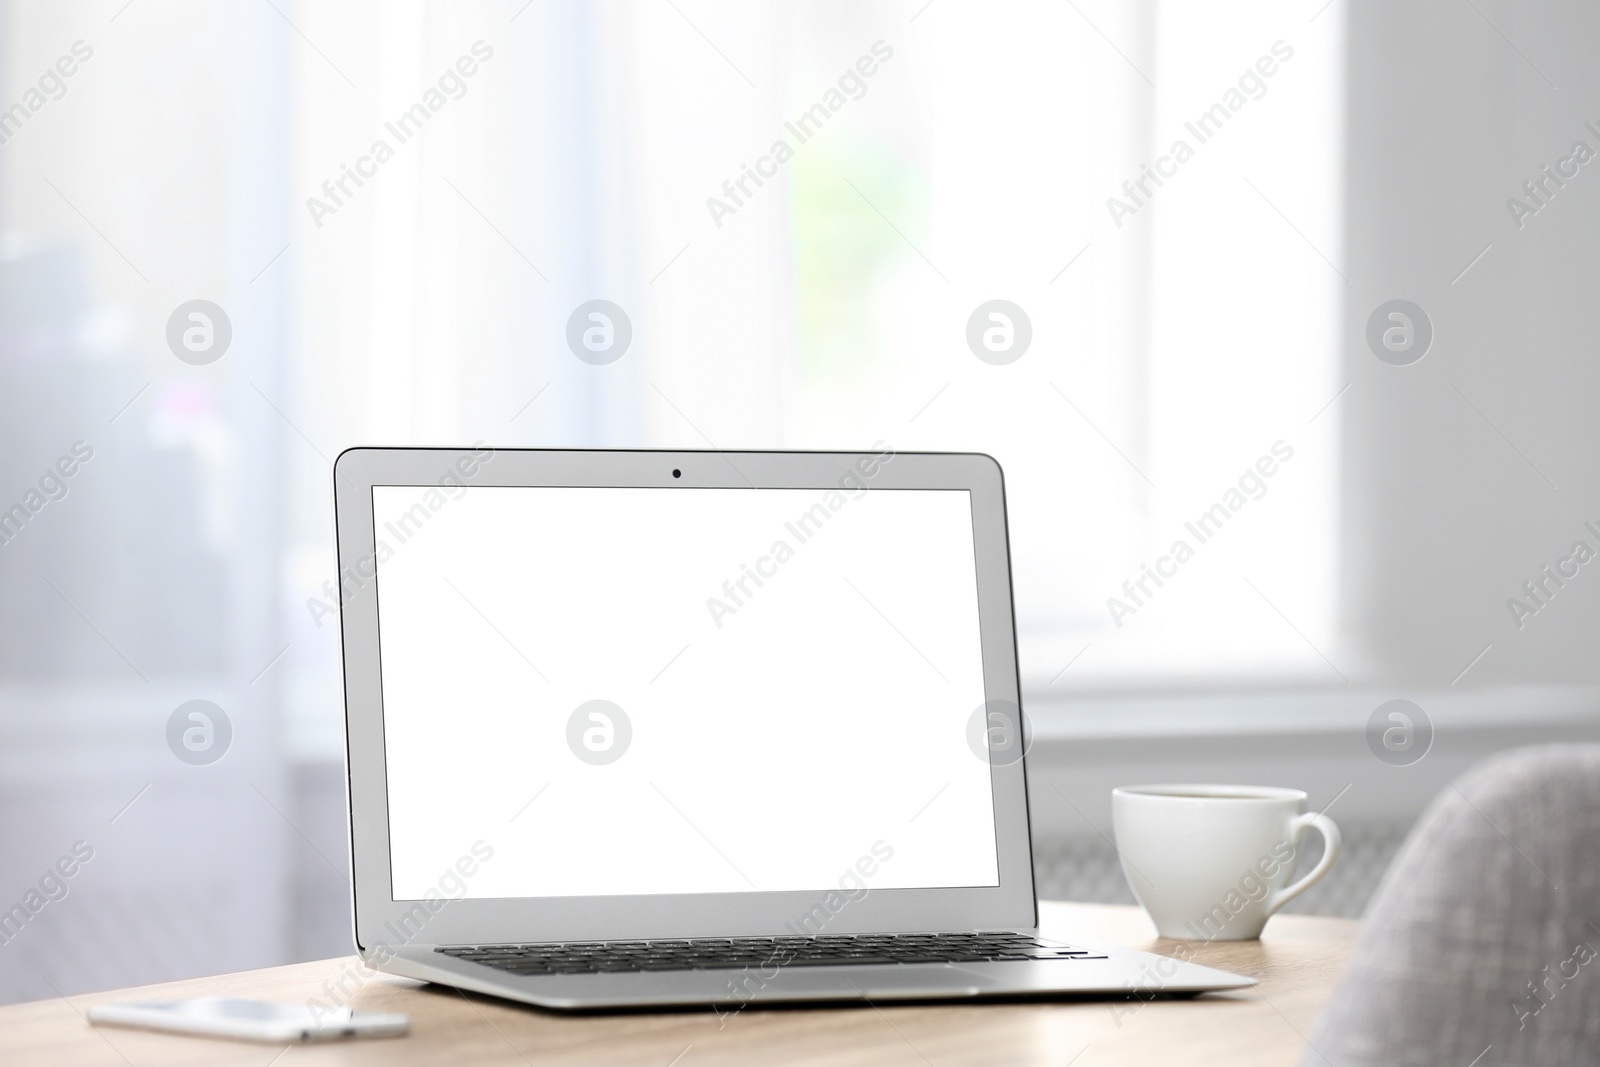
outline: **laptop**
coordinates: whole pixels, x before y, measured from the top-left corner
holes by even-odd
[[[987,455],[899,453],[881,443],[864,453],[356,448],[339,455],[334,472],[345,683],[355,936],[361,957],[373,968],[555,1010],[712,1006],[720,1012],[784,1002],[1187,994],[1252,986],[1251,979],[1111,945],[1040,937],[1034,890],[1003,475]]]

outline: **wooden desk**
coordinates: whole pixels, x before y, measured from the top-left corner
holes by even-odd
[[[1280,916],[1272,920],[1261,942],[1189,944],[1194,961],[1263,979],[1258,991],[1209,995],[1186,1001],[927,1005],[747,1011],[720,1020],[710,1011],[570,1018],[382,975],[370,975],[352,1004],[359,1009],[409,1013],[413,1032],[405,1038],[279,1048],[88,1026],[81,1013],[89,1004],[135,999],[225,995],[303,1002],[355,960],[344,958],[0,1008],[0,1064],[101,1067],[204,1064],[288,1067],[340,1064],[477,1064],[513,1067],[616,1064],[649,1067],[765,1064],[860,1065],[904,1064],[919,1067],[1016,1064],[1088,1067],[1122,1064],[1294,1065],[1351,949],[1357,923],[1344,919]],[[1076,934],[1163,953],[1181,944],[1154,939],[1147,919],[1133,907],[1048,903],[1042,905],[1044,933],[1066,939]]]

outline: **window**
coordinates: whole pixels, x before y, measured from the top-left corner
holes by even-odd
[[[974,449],[994,453],[1007,470],[1024,672],[1032,689],[1141,686],[1177,677],[1224,682],[1246,675],[1341,684],[1319,649],[1338,662],[1334,543],[1339,376],[1340,25],[1258,2],[1205,10],[1154,2],[1116,5],[742,6],[530,7],[506,25],[482,9],[381,10],[382,46],[352,92],[316,53],[298,49],[295,196],[318,194],[464,55],[492,52],[371,181],[315,226],[301,213],[291,257],[299,283],[294,406],[327,453],[346,442],[727,447]],[[574,359],[562,340],[571,309],[595,297],[622,305],[634,329],[628,358],[597,368]],[[996,298],[1024,309],[1030,340],[1015,363],[985,363],[968,347],[968,318]],[[332,571],[328,524],[321,511],[296,540],[305,597]],[[301,449],[292,497],[325,507],[327,465]],[[359,40],[355,14],[307,11],[313,40]],[[315,689],[336,701],[331,650]],[[331,745],[338,718],[321,706],[314,713]]]

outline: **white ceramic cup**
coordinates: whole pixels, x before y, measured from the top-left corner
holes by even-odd
[[[1342,837],[1333,821],[1321,813],[1307,813],[1305,791],[1271,787],[1179,784],[1122,787],[1113,790],[1113,823],[1117,850],[1128,882],[1162,937],[1189,940],[1247,940],[1257,938],[1272,914],[1325,875],[1338,858]],[[1324,838],[1324,853],[1315,867],[1299,880],[1289,885],[1306,828],[1315,828]]]

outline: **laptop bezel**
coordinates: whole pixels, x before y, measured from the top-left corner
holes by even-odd
[[[955,489],[970,492],[984,680],[990,711],[1007,717],[1012,736],[1021,736],[1020,699],[1003,473],[991,456],[961,453],[835,452],[728,452],[693,450],[588,450],[492,449],[481,447],[460,449],[358,447],[344,451],[335,462],[334,477],[344,670],[353,903],[357,946],[368,957],[400,946],[750,936],[790,934],[795,920],[828,901],[829,890],[644,896],[539,897],[394,900],[391,890],[389,811],[384,737],[372,486],[379,485],[444,486],[453,494],[479,486],[559,486],[835,489],[852,473],[872,489]],[[990,763],[999,886],[874,890],[829,914],[823,933],[880,933],[990,929],[1031,930],[1037,927],[1024,760]]]

